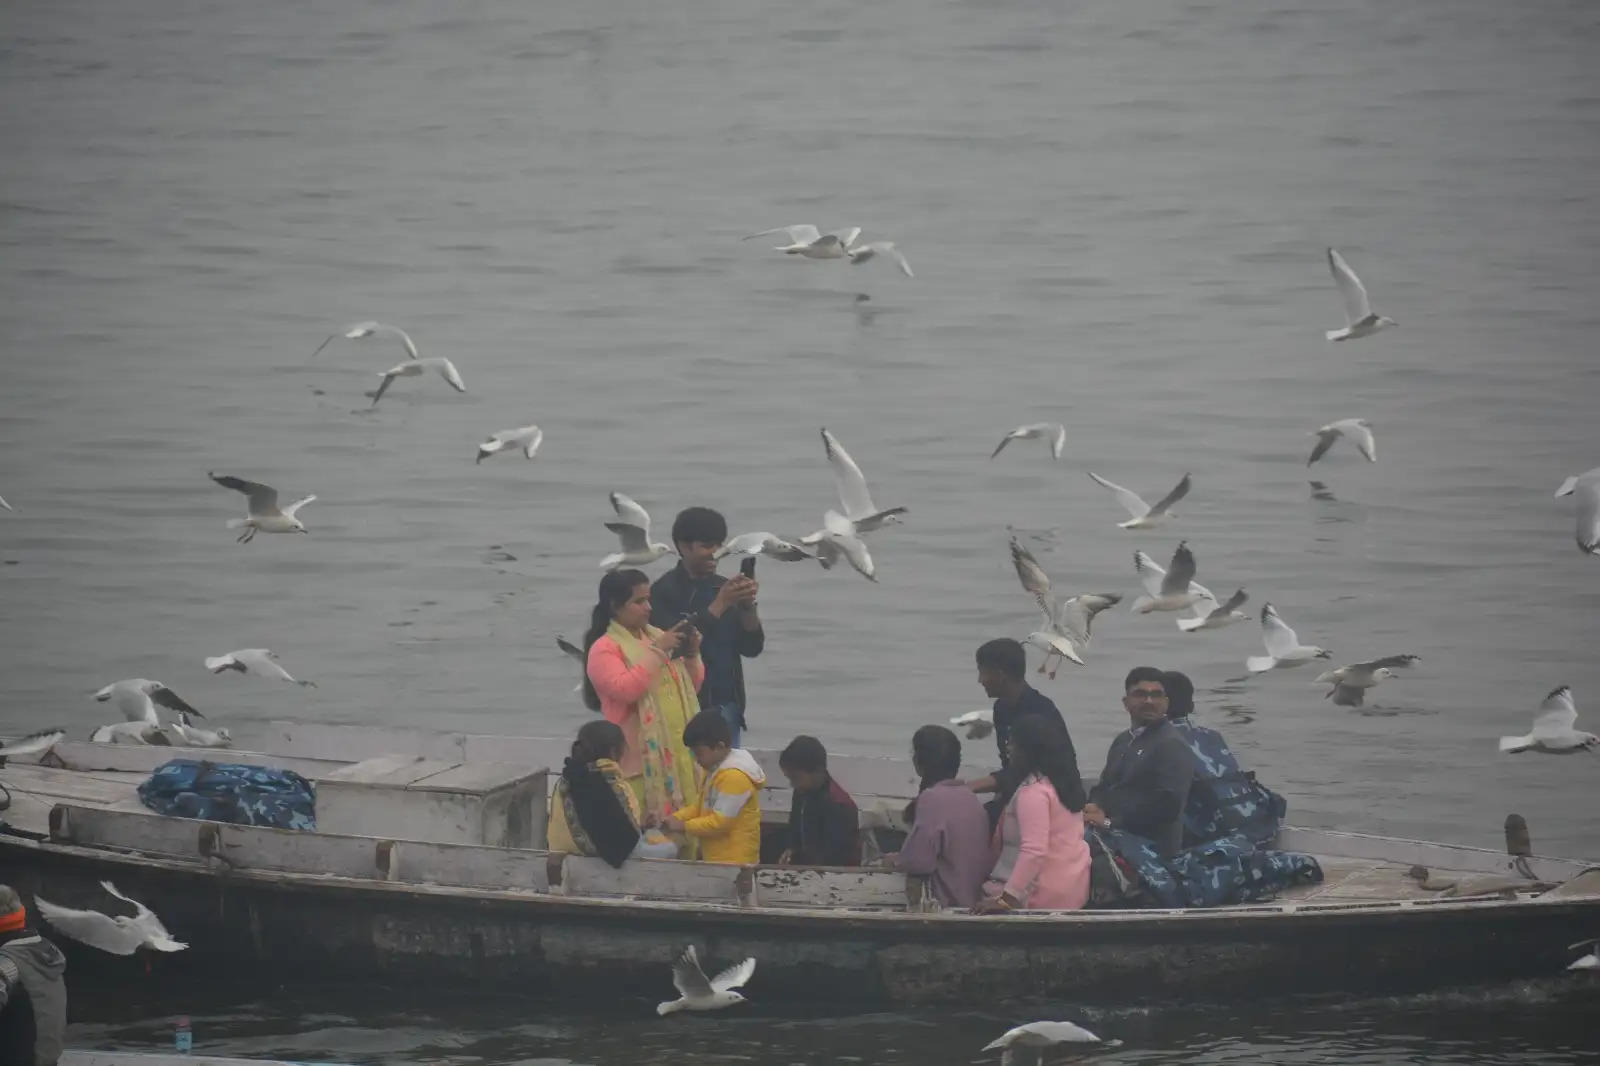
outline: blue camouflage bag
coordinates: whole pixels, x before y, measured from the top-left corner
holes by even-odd
[[[1226,741],[1218,731],[1181,719],[1172,722],[1195,755],[1196,773],[1183,814],[1183,844],[1188,847],[1239,833],[1257,845],[1273,843],[1288,808],[1285,798],[1258,783],[1253,772],[1244,771]]]
[[[1152,841],[1122,830],[1092,830],[1104,845],[1136,871],[1148,904],[1164,908],[1198,908],[1246,903],[1266,899],[1298,883],[1319,883],[1324,876],[1314,856],[1258,848],[1243,834],[1234,834],[1190,848],[1164,861]]]
[[[155,812],[169,816],[286,829],[315,830],[315,792],[312,783],[292,771],[260,766],[175,759],[161,765],[137,790],[142,803]]]

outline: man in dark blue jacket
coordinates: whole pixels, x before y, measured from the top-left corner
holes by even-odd
[[[1086,825],[1121,829],[1151,840],[1165,858],[1181,850],[1184,810],[1195,773],[1195,757],[1181,734],[1167,719],[1168,700],[1163,672],[1151,666],[1135,667],[1125,678],[1124,706],[1132,727],[1113,740],[1102,772],[1082,813]]]
[[[986,694],[993,700],[993,724],[1001,769],[968,784],[977,793],[994,792],[996,798],[986,805],[992,824],[996,824],[1005,807],[1021,782],[1021,775],[1012,768],[1009,744],[1012,731],[1019,720],[1027,715],[1039,715],[1057,723],[1076,764],[1071,740],[1063,717],[1051,699],[1030,686],[1026,680],[1026,654],[1022,645],[1014,639],[1000,638],[981,645],[976,653],[979,681]]]
[[[727,522],[719,512],[705,507],[691,507],[677,514],[671,535],[680,559],[678,566],[654,582],[651,592],[651,623],[666,630],[687,617],[702,636],[700,652],[707,673],[698,698],[702,709],[718,709],[728,724],[732,735],[730,747],[739,748],[747,703],[742,660],[760,655],[764,647],[764,632],[756,607],[758,585],[754,578],[739,574],[730,579],[717,574],[715,554],[727,538]]]

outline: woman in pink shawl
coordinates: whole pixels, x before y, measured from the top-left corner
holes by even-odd
[[[1084,835],[1082,811],[1087,799],[1066,736],[1055,722],[1040,716],[1026,716],[1014,725],[1009,744],[1012,763],[1025,777],[1006,807],[992,840],[995,864],[975,911],[985,915],[1016,909],[1043,910],[1081,910],[1089,896],[1090,854]]]

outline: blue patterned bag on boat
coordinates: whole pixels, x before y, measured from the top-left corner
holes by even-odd
[[[1191,846],[1240,833],[1258,845],[1272,844],[1287,810],[1287,801],[1280,795],[1258,783],[1253,772],[1244,771],[1222,735],[1216,730],[1193,724],[1187,717],[1171,722],[1196,756],[1196,773],[1182,817],[1184,846]]]
[[[252,765],[174,759],[160,766],[137,790],[143,804],[155,812],[168,816],[286,829],[315,830],[315,794],[313,784],[292,771]]]
[[[1244,834],[1235,834],[1189,848],[1164,861],[1152,841],[1122,830],[1090,830],[1136,871],[1149,904],[1164,908],[1197,908],[1246,903],[1266,899],[1298,883],[1319,883],[1324,876],[1315,858],[1306,854],[1259,849]]]

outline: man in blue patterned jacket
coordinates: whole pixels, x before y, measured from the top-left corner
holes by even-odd
[[[1238,833],[1259,845],[1272,845],[1286,809],[1286,800],[1257,782],[1253,773],[1244,771],[1220,732],[1191,722],[1193,707],[1193,683],[1184,673],[1169,670],[1162,675],[1168,700],[1167,717],[1194,754],[1196,771],[1183,811],[1183,848]]]

